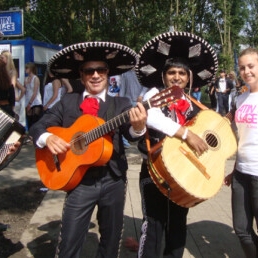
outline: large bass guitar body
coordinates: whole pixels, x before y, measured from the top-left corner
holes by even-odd
[[[194,153],[185,142],[173,137],[166,137],[163,141],[159,148],[152,148],[155,150],[150,152],[148,164],[151,177],[161,192],[174,202],[183,207],[191,207],[214,196],[219,190],[223,184],[225,167],[226,160],[236,152],[237,148],[237,141],[228,119],[211,110],[201,110],[188,126],[188,128],[202,138],[208,144],[208,151],[199,156]]]

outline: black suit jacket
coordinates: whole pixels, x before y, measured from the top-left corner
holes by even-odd
[[[226,89],[228,90],[227,93],[228,94],[230,94],[231,90],[233,87],[233,83],[229,78],[225,78],[226,84]],[[218,78],[215,82],[215,88],[219,89],[219,84],[220,78]]]
[[[40,135],[44,133],[48,127],[55,126],[66,127],[70,127],[75,121],[78,117],[82,115],[82,111],[80,109],[80,105],[83,99],[82,93],[71,93],[67,94],[57,103],[36,123],[31,127],[29,132],[33,139],[35,145]],[[111,158],[108,164],[110,168],[114,173],[117,177],[125,176],[125,173],[128,168],[127,159],[126,159],[124,147],[122,139],[123,134],[129,141],[135,141],[139,138],[132,138],[129,133],[130,123],[124,123],[123,125],[116,129],[112,137],[114,150]],[[131,104],[129,99],[124,97],[112,97],[106,94],[106,102],[100,101],[100,108],[98,114],[99,117],[105,120],[112,118],[131,108]],[[112,117],[107,117],[110,116],[110,110],[113,106],[111,114]]]

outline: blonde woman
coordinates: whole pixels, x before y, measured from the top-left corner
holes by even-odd
[[[36,66],[34,63],[31,62],[26,64],[25,69],[27,76],[25,79],[24,84],[26,88],[25,101],[26,112],[27,122],[28,128],[30,128],[32,124],[38,121],[42,114],[42,110],[43,108],[42,104],[42,100],[40,92],[40,81],[37,75],[36,76],[37,71]]]
[[[14,108],[15,113],[19,116],[19,122],[25,125],[25,114],[24,103],[22,103],[22,99],[25,94],[26,89],[25,88],[19,81],[17,78],[17,71],[15,67],[12,55],[9,51],[5,50],[1,52],[1,58],[6,65],[6,68],[11,81],[12,86],[13,85],[15,92],[15,110]]]
[[[237,97],[236,102],[236,106],[235,121],[238,133],[238,147],[234,169],[232,173],[225,178],[225,184],[229,186],[231,183],[232,195],[231,199],[232,203],[233,227],[239,239],[246,258],[253,258],[258,257],[258,239],[257,232],[258,210],[258,204],[257,200],[258,192],[258,130],[258,109],[257,105],[258,101],[258,49],[252,48],[247,48],[240,53],[238,60],[239,73],[245,84],[249,85],[249,90]]]

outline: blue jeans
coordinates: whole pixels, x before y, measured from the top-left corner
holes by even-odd
[[[253,229],[253,219],[255,218],[257,224],[258,221],[258,177],[245,174],[235,171],[233,175],[232,186],[232,204],[233,222],[233,226],[236,233],[239,239],[246,256],[246,257],[250,258],[254,258],[258,257],[257,246],[258,248],[258,239],[257,235]]]
[[[201,93],[202,95],[201,91],[196,91],[198,92],[192,92],[192,96],[197,100],[200,102],[201,100]]]

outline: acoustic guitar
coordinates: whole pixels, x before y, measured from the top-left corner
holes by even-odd
[[[36,149],[36,164],[41,180],[46,187],[53,190],[62,190],[69,191],[77,186],[88,169],[93,166],[100,166],[106,164],[111,157],[113,150],[112,140],[109,133],[123,124],[129,122],[129,110],[128,110],[111,119],[106,122],[100,118],[89,115],[82,115],[74,122],[72,126],[68,128],[56,127],[51,127],[47,129],[47,131],[58,136],[71,144],[71,148],[64,154],[53,155],[47,147],[41,149],[39,148]],[[176,86],[169,88],[162,91],[143,103],[144,109],[149,109],[151,107],[162,107],[181,98],[183,94],[183,90]]]
[[[161,192],[172,201],[183,207],[192,207],[210,198],[216,194],[222,186],[224,178],[225,163],[227,159],[235,153],[237,149],[237,142],[236,137],[229,123],[233,119],[233,114],[229,113],[224,117],[212,110],[207,109],[199,112],[196,117],[189,121],[186,125],[193,132],[203,139],[208,144],[208,151],[199,156],[188,146],[186,142],[174,137],[167,137],[151,149],[149,153],[148,166],[151,177]]]

